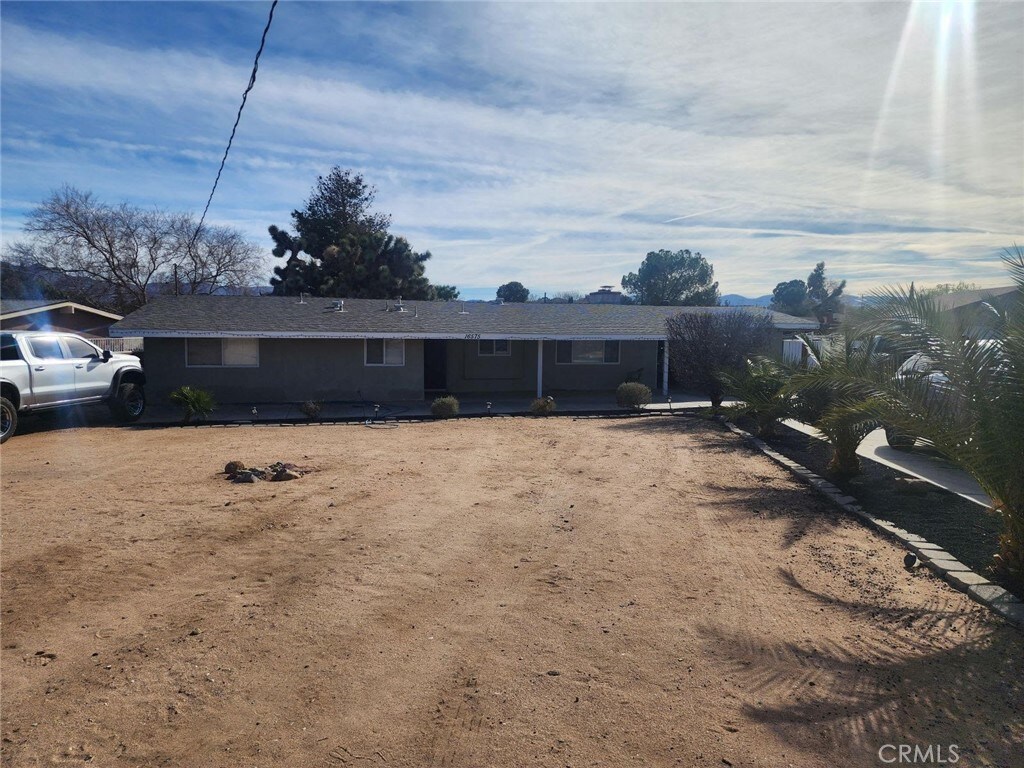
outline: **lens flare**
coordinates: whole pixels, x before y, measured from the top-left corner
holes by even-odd
[[[946,212],[947,196],[944,188],[950,168],[950,150],[953,139],[965,140],[972,151],[977,149],[980,134],[978,113],[975,35],[975,0],[914,0],[909,6],[876,121],[861,193],[861,210],[867,204],[870,188],[879,181],[874,178],[882,156],[887,126],[891,123],[900,87],[914,87],[904,81],[904,71],[912,66],[917,51],[930,49],[932,64],[929,125],[916,127],[916,133],[927,141],[927,167],[933,190],[931,202],[933,215],[942,218]],[[965,122],[966,136],[950,132],[951,96],[951,81],[956,67],[960,88],[957,110],[958,122]]]

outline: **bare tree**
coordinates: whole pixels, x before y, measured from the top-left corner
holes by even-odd
[[[210,293],[249,286],[260,268],[259,250],[234,230],[206,226],[194,238],[195,224],[190,215],[143,209],[126,203],[112,205],[100,202],[90,193],[66,185],[43,201],[30,215],[24,229],[31,240],[12,245],[5,256],[35,263],[64,278],[64,285],[98,306],[126,314],[144,304],[151,295],[173,289],[174,270],[179,268],[178,286],[187,293]]]
[[[744,370],[747,358],[768,351],[775,326],[767,314],[738,310],[725,312],[704,312],[680,313],[668,319],[669,352],[671,367],[680,383],[708,396],[714,408],[720,408],[728,385],[724,374],[735,375]]]
[[[236,292],[247,289],[260,280],[264,269],[260,256],[260,249],[236,230],[225,227],[204,226],[195,237],[195,223],[191,216],[178,216],[176,224],[179,250],[184,256],[175,262],[179,268],[176,288],[183,293],[194,294],[210,294],[230,290]]]

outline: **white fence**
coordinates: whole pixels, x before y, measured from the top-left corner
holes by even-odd
[[[143,347],[143,337],[123,337],[121,338],[94,338],[89,340],[94,344],[104,350],[108,350],[112,352],[131,352]]]
[[[813,353],[804,340],[800,338],[783,340],[783,358],[784,362],[798,365],[802,367],[806,367],[815,368],[819,366],[815,356],[820,353],[823,339],[811,337],[811,342],[815,345],[816,349]]]

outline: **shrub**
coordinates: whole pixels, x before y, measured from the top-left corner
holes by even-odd
[[[779,422],[795,414],[795,396],[786,389],[792,372],[782,364],[767,358],[756,358],[747,361],[745,373],[736,376],[725,374],[727,384],[738,403],[725,409],[725,414],[731,418],[742,415],[752,417],[757,421],[757,437],[773,437]]]
[[[706,395],[716,412],[720,409],[727,387],[723,374],[743,372],[748,357],[769,350],[775,329],[768,313],[736,309],[716,314],[682,313],[667,319],[670,365],[680,383]]]
[[[324,404],[323,401],[306,400],[299,405],[299,411],[311,420],[319,419],[323,409]]]
[[[203,420],[215,410],[216,404],[211,392],[185,385],[170,394],[170,400],[183,408],[183,423],[189,423],[194,419]]]
[[[556,403],[553,397],[547,396],[548,397],[538,398],[532,401],[530,408],[531,413],[538,416],[544,416],[548,415],[556,410]]]
[[[637,409],[641,406],[651,403],[652,399],[652,393],[649,387],[639,382],[624,382],[617,387],[616,394],[616,401],[619,407]]]
[[[447,419],[457,416],[459,412],[459,400],[453,396],[437,397],[431,404],[431,413],[436,417]]]

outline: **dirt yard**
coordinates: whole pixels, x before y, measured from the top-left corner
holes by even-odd
[[[655,417],[617,420],[502,419],[407,425],[392,429],[345,426],[137,430],[96,428],[22,434],[2,448],[3,765],[284,766],[879,766],[882,745],[916,744],[949,761],[953,744],[961,766],[1021,766],[1024,737],[1024,636],[924,571],[905,572],[900,549],[830,509],[766,459],[704,421]],[[233,458],[261,465],[280,460],[316,470],[290,483],[231,484],[219,471]]]

